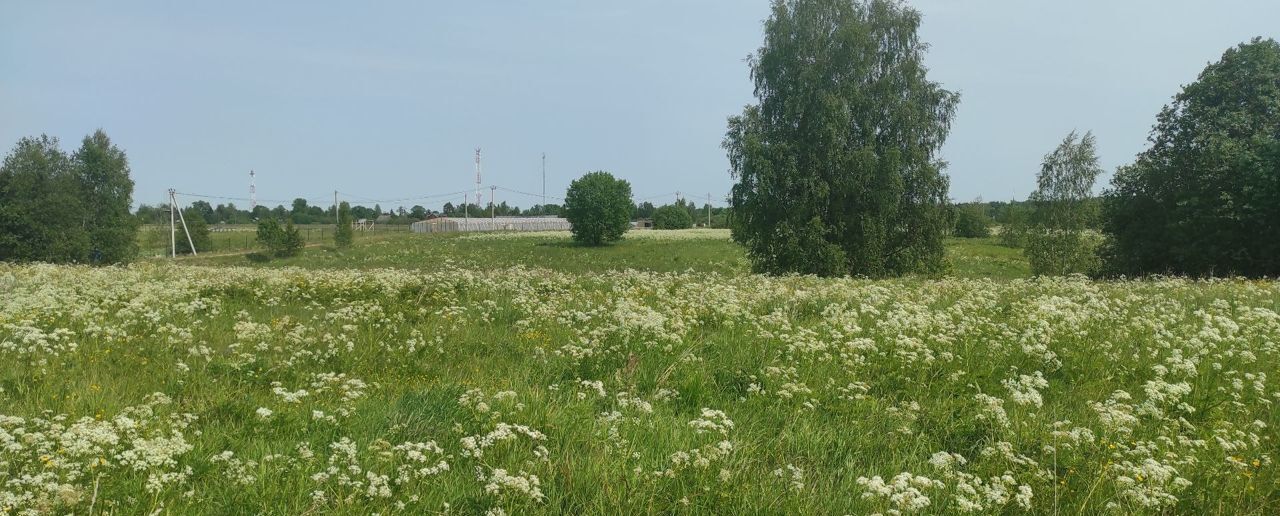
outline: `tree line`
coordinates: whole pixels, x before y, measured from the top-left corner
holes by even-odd
[[[204,200],[192,201],[183,213],[189,218],[199,218],[207,225],[254,224],[269,217],[281,221],[288,220],[298,225],[319,224],[334,224],[336,220],[333,205],[323,207],[309,204],[306,199],[298,198],[288,207],[279,204],[275,207],[257,206],[252,211],[241,209],[232,202],[214,205]],[[379,203],[370,208],[359,204],[350,206],[353,219],[375,220],[385,215],[384,223],[401,225],[436,217],[543,216],[563,216],[564,208],[557,204],[536,205],[526,209],[508,205],[505,201],[492,206],[470,203],[465,206],[446,202],[440,210],[432,210],[417,204],[408,209],[402,206],[392,210],[383,210]],[[140,224],[169,224],[169,206],[141,204],[134,214]],[[669,206],[688,213],[689,223],[683,227],[706,224],[708,205],[699,206],[682,199]],[[660,208],[649,201],[633,205],[633,217],[639,219],[664,218],[657,214]],[[710,209],[712,227],[726,227],[727,208],[714,208]]]

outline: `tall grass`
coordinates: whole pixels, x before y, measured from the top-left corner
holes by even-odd
[[[6,512],[61,513],[252,513],[645,513],[821,514],[1003,512],[1272,514],[1277,510],[1276,437],[1280,286],[1272,282],[911,279],[885,281],[773,278],[715,271],[654,272],[598,265],[647,262],[670,251],[701,257],[706,241],[634,241],[611,249],[636,253],[625,260],[602,253],[575,265],[554,261],[583,251],[521,240],[525,258],[485,257],[512,239],[367,239],[353,251],[360,269],[342,269],[320,248],[296,260],[313,268],[198,267],[162,264],[109,268],[0,265],[0,464],[0,509]],[[374,269],[382,250],[405,263],[431,257],[431,267]],[[501,265],[538,258],[536,267]]]

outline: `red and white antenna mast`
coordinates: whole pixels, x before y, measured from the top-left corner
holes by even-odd
[[[481,190],[481,149],[476,147],[475,152],[476,178],[476,185],[475,198],[477,206],[482,206],[480,188]]]
[[[256,207],[256,193],[255,176],[255,172],[251,169],[250,174],[250,184],[249,188],[250,200],[250,211],[252,212]]]

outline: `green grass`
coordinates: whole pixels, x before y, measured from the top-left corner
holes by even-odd
[[[1030,268],[1028,262],[1021,249],[1006,247],[999,244],[999,238],[951,238],[946,241],[947,256],[951,265],[951,274],[957,277],[972,278],[1012,279],[1030,277]]]
[[[749,274],[751,266],[742,247],[729,240],[727,230],[692,232],[693,237],[685,239],[662,239],[666,235],[681,233],[657,231],[632,236],[616,243],[600,247],[584,247],[571,242],[567,234],[512,235],[508,238],[489,238],[484,235],[395,233],[357,236],[356,244],[348,249],[336,249],[326,241],[307,249],[300,256],[252,264],[242,255],[187,259],[184,263],[204,265],[248,265],[260,267],[296,266],[310,268],[396,268],[431,270],[444,266],[459,266],[471,268],[498,268],[516,266],[536,266],[569,273],[582,273],[629,269],[662,272],[712,272],[722,274]],[[1009,279],[1029,276],[1029,267],[1020,250],[999,246],[996,239],[967,239],[953,238],[946,241],[951,273],[955,277]]]
[[[224,254],[239,251],[250,251],[260,246],[256,241],[256,225],[222,225],[210,231],[210,249],[201,252],[211,254]],[[139,253],[143,258],[168,257],[171,251],[170,235],[167,226],[146,225],[138,233]],[[309,245],[333,244],[334,230],[331,225],[299,225],[297,227],[304,242]],[[369,234],[377,236],[393,234],[408,234],[408,228],[404,226],[381,226]],[[185,239],[185,234],[178,232],[178,239]]]

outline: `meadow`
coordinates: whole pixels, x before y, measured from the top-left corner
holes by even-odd
[[[241,256],[200,257],[111,268],[0,264],[0,466],[0,512],[8,514],[619,514],[953,514],[957,513],[1184,514],[1274,514],[1280,511],[1280,477],[1276,470],[1280,359],[1280,285],[1272,281],[1158,279],[1104,282],[1073,278],[1029,278],[1018,253],[985,240],[950,240],[951,275],[886,280],[756,276],[724,231],[635,233],[622,243],[596,250],[571,245],[564,234],[382,235],[362,238],[353,249],[309,248],[299,257],[253,264]]]

